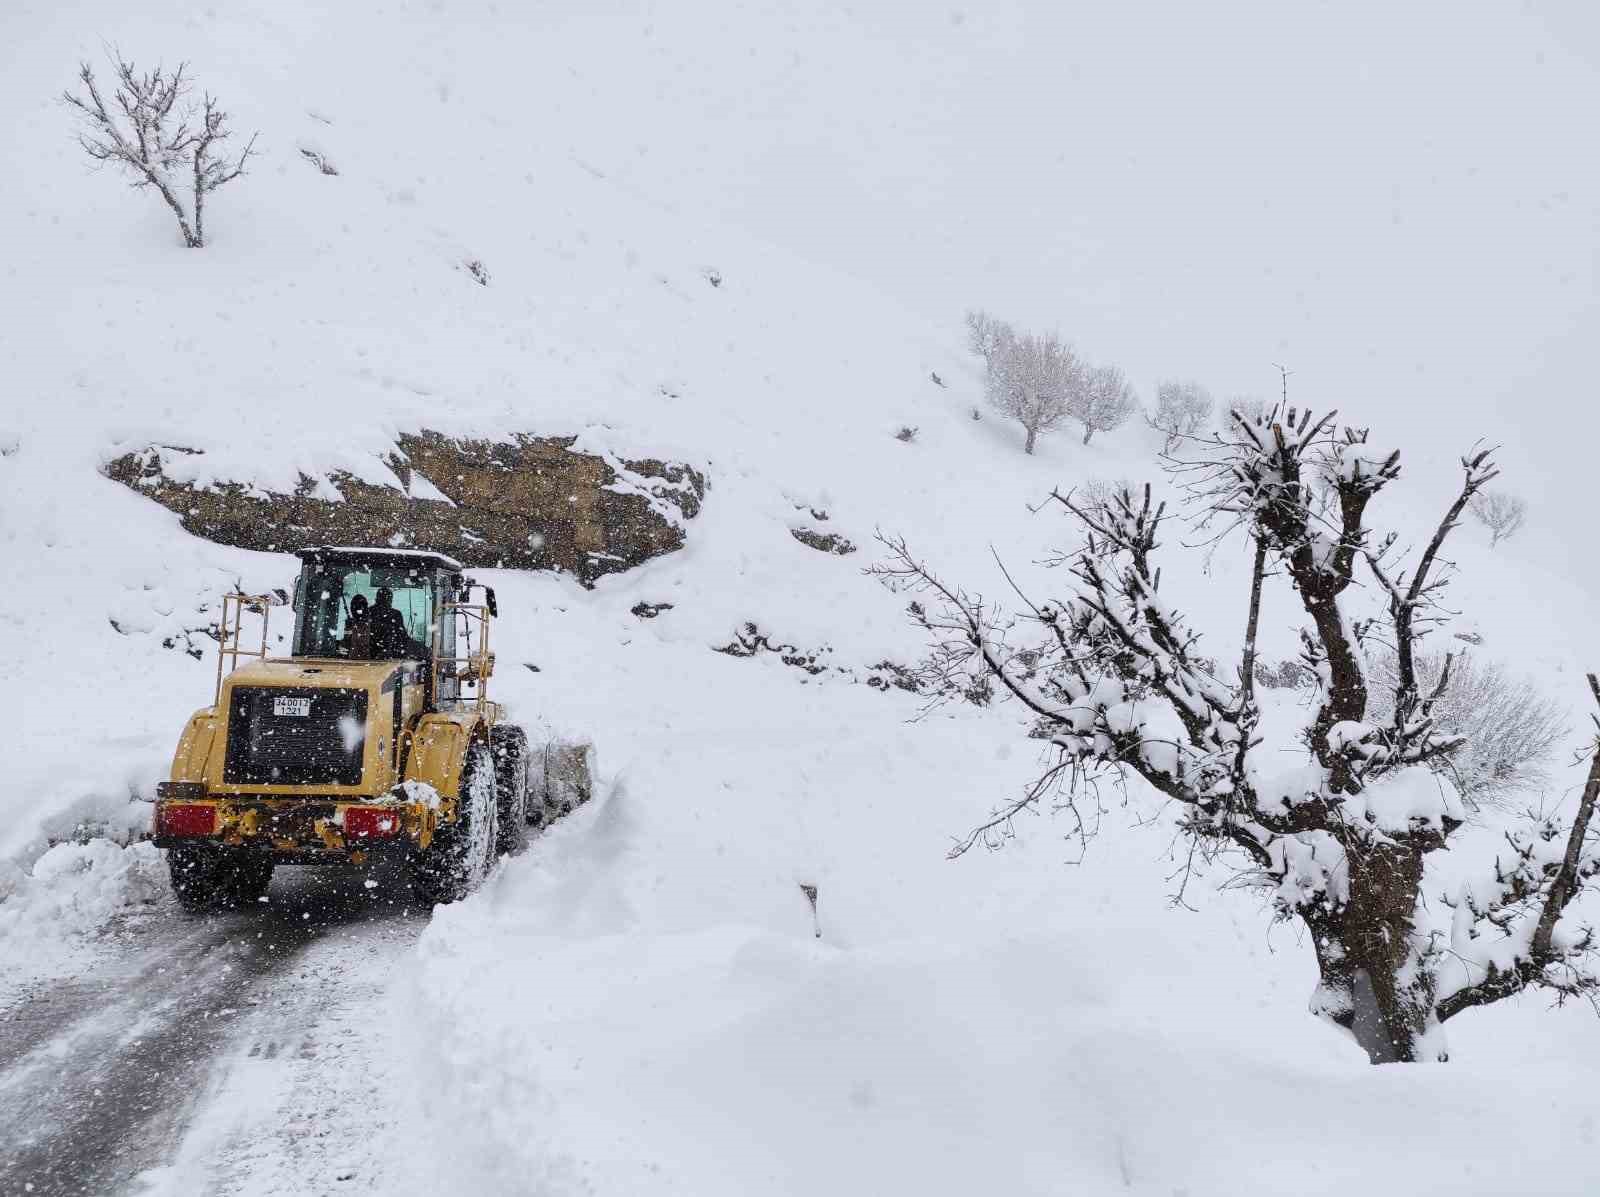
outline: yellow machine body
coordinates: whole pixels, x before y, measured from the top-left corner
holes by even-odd
[[[442,603],[437,619],[475,620],[480,632],[472,653],[426,660],[355,660],[314,657],[269,658],[265,627],[271,596],[228,595],[220,627],[221,652],[214,703],[191,716],[176,746],[168,782],[158,788],[154,838],[164,846],[209,842],[220,847],[264,849],[279,863],[347,861],[360,864],[374,849],[412,851],[427,850],[437,828],[455,819],[464,762],[471,744],[488,742],[502,710],[483,693],[494,664],[486,642],[492,609],[463,603]],[[344,736],[350,780],[269,781],[258,767],[247,781],[230,774],[230,745],[237,756],[251,733],[251,712],[273,711],[280,696],[290,714],[306,711],[331,692],[365,717],[342,716],[336,733]],[[261,649],[241,648],[240,622],[246,613],[262,616]]]

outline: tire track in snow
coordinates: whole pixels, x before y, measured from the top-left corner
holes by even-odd
[[[263,1197],[270,1194],[396,1194],[411,1180],[402,1161],[410,1144],[401,1139],[407,1083],[398,1073],[389,990],[397,957],[409,951],[428,918],[413,911],[410,916],[334,929],[304,951],[257,1008],[225,1067],[218,1068],[218,1083],[191,1124],[171,1168],[153,1180],[152,1196]]]
[[[0,1194],[107,1194],[125,1191],[145,1172],[169,1162],[220,1057],[252,1021],[254,1008],[275,993],[286,971],[320,938],[339,929],[360,936],[363,928],[409,923],[418,934],[427,917],[403,918],[410,900],[363,888],[359,875],[285,869],[273,887],[272,902],[262,910],[158,923],[96,963],[90,975],[35,991],[9,1009],[0,1026]]]

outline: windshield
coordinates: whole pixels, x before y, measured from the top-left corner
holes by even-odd
[[[302,577],[295,643],[295,655],[375,660],[407,658],[426,659],[432,646],[433,585],[432,570],[427,567],[338,561],[308,564]]]

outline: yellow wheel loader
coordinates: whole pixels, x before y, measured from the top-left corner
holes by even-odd
[[[543,816],[543,803],[529,801],[530,753],[526,736],[486,694],[494,663],[489,634],[497,612],[494,592],[466,577],[460,563],[440,554],[392,549],[323,547],[303,550],[292,604],[296,619],[289,656],[269,656],[267,623],[281,596],[232,594],[223,598],[214,702],[192,716],[177,745],[169,781],[158,786],[153,822],[155,843],[167,850],[173,888],[184,907],[196,911],[263,899],[276,864],[345,864],[364,867],[386,858],[409,864],[415,889],[428,902],[452,902],[474,889],[502,852],[516,852],[526,843],[527,825]],[[246,616],[261,620],[260,648],[245,643]]]

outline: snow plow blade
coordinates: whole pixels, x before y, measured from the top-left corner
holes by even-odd
[[[546,824],[588,802],[592,796],[595,767],[595,750],[593,742],[552,740],[539,749],[530,765],[530,801],[528,805],[528,822]]]

